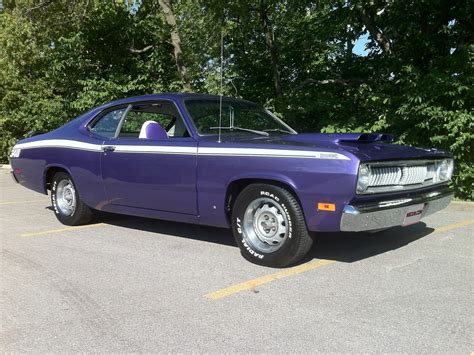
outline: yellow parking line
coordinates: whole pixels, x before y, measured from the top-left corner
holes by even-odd
[[[233,294],[249,289],[253,289],[257,286],[271,282],[280,279],[298,274],[305,272],[327,265],[337,262],[333,260],[322,259],[313,261],[277,272],[272,274],[267,275],[251,280],[224,288],[214,292],[206,294],[204,297],[209,298],[215,300],[220,299]]]
[[[433,233],[439,233],[448,231],[454,229],[462,227],[468,225],[474,224],[474,219],[468,219],[470,220],[466,220],[456,223],[447,225],[439,227],[436,227]]]
[[[42,202],[49,203],[49,201],[43,200],[28,200],[24,201],[18,200],[20,201],[10,201],[0,202],[0,205],[5,205],[18,204],[31,203]]]
[[[295,275],[315,269],[330,264],[337,262],[334,260],[330,260],[322,259],[313,261],[297,266],[271,274],[260,277],[224,288],[204,295],[204,297],[215,300],[223,298],[245,290],[253,289],[257,286],[264,284],[283,278]],[[435,228],[434,233],[440,233],[459,228],[468,225],[474,224],[474,219],[466,220],[456,223]]]
[[[96,227],[102,226],[105,224],[103,223],[98,223],[94,224],[85,225],[69,227],[66,228],[49,230],[36,232],[21,234],[21,237],[29,237],[33,236],[46,235],[56,233],[71,231],[81,229],[91,228]]]

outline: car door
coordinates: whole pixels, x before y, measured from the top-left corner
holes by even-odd
[[[104,142],[101,164],[103,182],[108,203],[113,205],[193,215],[197,215],[196,184],[197,143],[194,138],[190,137],[184,122],[175,104],[171,101],[161,101],[132,104],[128,106],[117,129],[115,136]],[[160,136],[146,135],[147,129],[143,126],[151,121],[158,124],[163,130]],[[140,133],[146,132],[141,137]]]

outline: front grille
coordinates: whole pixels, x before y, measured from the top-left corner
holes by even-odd
[[[364,191],[358,191],[363,194],[368,193],[386,192],[401,190],[407,190],[431,185],[442,182],[437,177],[437,170],[441,160],[414,160],[410,161],[377,162],[369,163],[364,163],[370,171],[368,186]]]
[[[395,167],[371,167],[371,177],[369,181],[369,187],[387,186],[394,185],[406,185],[421,184],[434,179],[436,166],[432,163],[427,165]]]
[[[402,176],[402,172],[400,168],[396,167],[379,167],[377,168],[372,168],[371,171],[372,175],[369,181],[369,186],[384,186],[397,184],[400,180]]]

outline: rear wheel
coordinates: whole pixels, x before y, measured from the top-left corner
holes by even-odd
[[[60,222],[66,225],[80,225],[89,223],[92,219],[93,215],[93,211],[82,202],[76,187],[70,175],[64,172],[59,172],[54,175],[51,186],[51,200],[54,211],[57,218]]]
[[[262,265],[277,267],[285,267],[298,261],[309,251],[312,245],[312,239],[307,230],[302,210],[298,202],[292,194],[286,189],[276,186],[264,184],[252,184],[247,187],[238,195],[232,211],[232,225],[234,235],[244,257],[251,262]]]

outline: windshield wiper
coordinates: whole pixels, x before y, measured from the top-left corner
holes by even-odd
[[[249,129],[234,126],[232,127],[210,127],[207,129],[216,130],[220,129],[224,130],[228,130],[232,131],[235,130],[249,132],[260,135],[265,136],[269,136],[269,133],[262,131],[255,130]]]
[[[294,133],[290,131],[284,130],[277,128],[273,128],[275,129],[266,129],[262,131],[267,132],[281,132],[287,134],[294,134]]]

